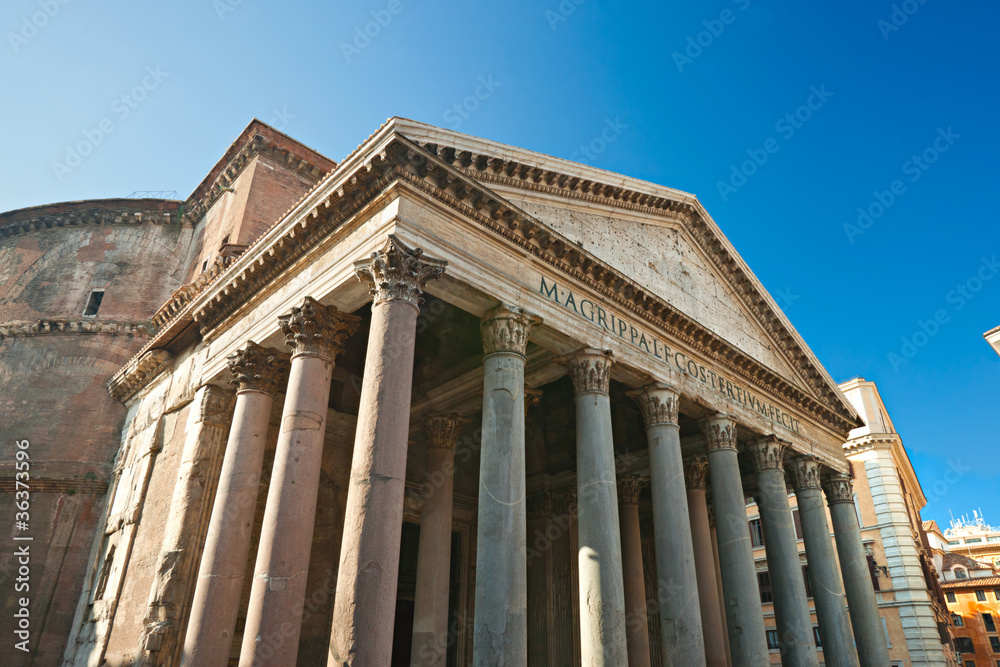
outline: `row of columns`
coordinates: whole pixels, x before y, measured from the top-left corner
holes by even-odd
[[[272,402],[287,368],[285,399],[240,656],[240,667],[295,664],[313,531],[332,369],[359,320],[309,298],[278,321],[292,352],[290,358],[250,342],[229,359],[238,390],[234,417],[198,578],[182,659],[184,665],[222,667],[228,660],[249,553],[252,526]],[[357,275],[371,285],[373,302],[334,607],[329,665],[381,666],[390,662],[402,519],[416,321],[423,284],[444,272],[445,262],[427,258],[391,235],[384,248],[354,265]],[[724,607],[733,665],[767,664],[767,649],[738,461],[735,420],[720,413],[702,421],[708,456],[688,463],[688,477],[707,474],[715,510],[722,595],[717,588],[704,485],[686,483],[680,446],[677,391],[667,384],[653,384],[631,392],[646,423],[658,583],[655,601],[665,664],[726,664],[719,605]],[[473,651],[474,665],[527,665],[527,609],[524,355],[531,329],[541,321],[516,307],[499,305],[482,318],[484,370]],[[579,598],[582,662],[587,665],[649,664],[647,633],[629,629],[631,616],[646,613],[635,502],[619,503],[609,397],[611,352],[587,348],[563,359],[573,385],[576,410]],[[425,502],[418,561],[413,656],[415,664],[443,665],[446,637],[454,444],[465,420],[445,414],[428,421],[428,466],[447,471],[444,483]],[[783,473],[784,443],[772,436],[747,444],[758,475],[758,496],[775,592],[775,609],[786,666],[817,664]],[[792,478],[806,505],[801,511],[822,633],[829,646],[848,646],[850,636],[819,489],[819,466],[814,460],[798,458]],[[862,665],[886,664],[887,659],[854,511],[842,498],[845,478],[836,478],[826,487]],[[852,660],[837,661],[829,650],[826,664],[857,664]]]

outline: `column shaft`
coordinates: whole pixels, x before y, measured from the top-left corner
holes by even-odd
[[[709,477],[716,517],[716,528],[727,623],[733,666],[738,667],[757,667],[769,663],[761,603],[746,516],[746,507],[736,448],[736,424],[728,415],[714,415],[701,423],[708,447]]]
[[[582,663],[588,666],[621,665],[627,663],[627,646],[625,630],[625,609],[622,560],[609,389],[611,361],[610,353],[588,348],[570,359],[568,365],[575,392],[577,454],[579,594],[580,598]]]
[[[793,462],[791,470],[804,538],[814,601],[822,644],[825,664],[829,667],[857,667],[858,663],[855,651],[846,650],[853,642],[844,596],[841,576],[838,570],[820,486],[820,464],[811,458],[803,458]]]
[[[706,496],[705,482],[708,469],[707,459],[703,456],[698,456],[685,464],[685,473],[689,518],[696,569],[700,613],[704,638],[705,662],[710,667],[725,667],[727,663],[725,647],[725,634],[722,615],[720,611],[722,603],[719,593],[718,582]]]
[[[649,667],[651,662],[647,614],[647,605],[643,564],[638,502],[641,491],[646,485],[643,479],[629,478],[618,481],[619,517],[621,534],[624,594],[626,614],[626,637],[629,667]]]
[[[423,501],[418,551],[411,664],[421,667],[441,667],[445,665],[448,642],[448,613],[450,570],[454,469],[454,447],[461,429],[467,422],[456,415],[438,415],[428,418],[425,425],[428,441],[426,464],[426,478],[433,481],[431,492]]]
[[[699,601],[698,583],[680,444],[678,417],[679,396],[671,385],[654,384],[629,393],[638,403],[644,419],[647,434],[657,575],[658,606],[663,657],[668,664],[703,664],[706,659]]]
[[[503,665],[522,667],[527,664],[527,565],[524,403],[524,354],[531,326],[538,320],[516,308],[501,305],[485,314],[482,324],[484,359],[483,417],[478,514],[473,662],[478,667]]]
[[[862,543],[853,497],[851,481],[847,476],[835,476],[825,482],[824,487],[829,503],[831,517],[847,598],[850,616],[861,667],[872,667],[889,664],[888,648],[878,609],[866,555]]]
[[[314,526],[327,412],[334,359],[358,324],[357,318],[342,314],[307,297],[301,307],[292,309],[292,314],[278,319],[287,341],[293,348],[288,385],[264,515],[240,657],[240,667],[282,667],[296,662]]]
[[[251,341],[246,348],[231,355],[228,362],[238,388],[232,423],[223,461],[202,557],[185,640],[181,664],[187,667],[225,667],[229,660],[250,549],[252,528],[276,383],[283,364],[274,352],[258,346]]]
[[[773,591],[773,603],[781,651],[782,666],[818,667],[818,658],[812,635],[812,627],[799,554],[795,529],[789,502],[782,460],[785,444],[776,438],[769,436],[746,446],[754,461],[757,472],[757,501],[762,523],[769,574]]]

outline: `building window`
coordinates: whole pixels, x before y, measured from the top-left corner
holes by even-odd
[[[974,655],[975,651],[971,637],[955,637],[954,640],[955,650],[961,653],[970,653]]]
[[[875,592],[880,591],[880,589],[877,566],[873,555],[869,554],[866,556],[867,560],[871,579],[873,586]]]
[[[767,645],[769,650],[780,650],[778,632],[775,628],[766,630]]]
[[[987,600],[985,591],[981,589],[977,589],[975,592],[977,601],[984,602]]]
[[[956,579],[959,579],[963,580],[968,578],[966,572],[963,568],[957,567],[953,569]]]
[[[988,543],[989,542],[1000,542],[1000,536],[991,536],[987,538]]]
[[[817,649],[822,649],[822,644],[821,640],[818,626],[814,626],[813,629],[814,639],[815,645]]]
[[[983,613],[982,615],[983,621],[987,631],[992,633],[997,631],[996,625],[993,617],[991,613]]]
[[[801,522],[799,510],[795,509],[792,514],[793,514],[793,521],[795,529],[796,534],[796,538],[800,540],[803,539],[802,527]]]
[[[965,541],[966,544],[977,544],[982,542],[982,538],[967,538]]]
[[[802,566],[802,573],[806,592],[807,598],[812,598],[813,596],[810,577],[809,575],[808,566]]]
[[[952,619],[954,627],[963,627],[964,625],[963,617],[956,613],[952,613]]]
[[[953,541],[949,541],[948,544],[950,546],[956,546],[960,545],[961,542],[959,540],[955,540]]]
[[[989,637],[991,648],[994,653],[1000,653],[1000,637],[994,636]]]
[[[997,601],[1000,602],[1000,588],[996,589],[994,589],[994,594]]]
[[[103,298],[105,290],[103,289],[95,289],[90,292],[83,314],[84,317],[95,317],[97,314]]]
[[[769,573],[765,571],[757,574],[761,603],[769,603],[773,602],[773,593]]]
[[[758,517],[758,519],[749,520],[749,527],[751,538],[752,546],[755,547],[764,547],[764,538],[761,521]]]
[[[956,594],[950,591],[946,593],[947,601],[950,603],[956,603],[957,599],[956,598]]]
[[[976,667],[975,661],[973,660],[966,660],[968,661],[964,661],[964,667]]]

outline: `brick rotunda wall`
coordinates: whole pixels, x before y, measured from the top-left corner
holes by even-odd
[[[152,315],[183,282],[191,262],[193,227],[179,223],[179,201],[113,199],[49,205],[0,214],[0,416],[4,440],[0,449],[0,515],[6,536],[0,547],[0,583],[2,606],[0,664],[59,665],[89,562],[89,555],[127,411],[107,393],[106,381],[150,339]],[[15,441],[30,442],[30,516],[26,532],[15,525]],[[21,596],[29,598],[31,637],[29,659],[12,645],[15,603]],[[13,535],[29,535],[31,553],[29,591],[14,592],[18,568]],[[90,295],[94,289],[105,289],[96,317],[83,316]]]

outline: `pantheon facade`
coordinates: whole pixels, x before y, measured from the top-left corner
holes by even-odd
[[[767,665],[769,652],[746,513],[747,498],[756,500],[764,533],[782,665],[889,665],[857,516],[843,443],[862,420],[696,197],[664,186],[394,117],[337,164],[258,121],[251,123],[187,200],[106,201],[42,207],[0,215],[5,250],[27,263],[48,242],[60,267],[59,234],[73,233],[86,284],[76,287],[78,312],[8,325],[2,345],[57,345],[55,359],[84,356],[105,335],[132,356],[71,371],[99,380],[103,394],[69,400],[111,401],[101,419],[114,431],[81,452],[99,483],[73,559],[79,572],[48,593],[64,622],[48,632],[66,666],[496,665]],[[56,458],[53,424],[80,440],[92,416],[81,408],[78,416],[27,426],[42,477]],[[816,647],[789,500],[795,494],[823,650]],[[130,239],[137,249],[121,274],[100,266]],[[67,468],[47,493],[61,494],[84,478]]]

